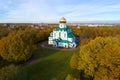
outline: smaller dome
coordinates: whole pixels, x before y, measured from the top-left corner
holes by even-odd
[[[60,23],[66,23],[66,19],[63,17],[60,19]]]

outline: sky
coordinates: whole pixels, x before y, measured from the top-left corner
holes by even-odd
[[[33,23],[50,22],[59,22],[59,19],[64,16],[67,20],[69,22],[104,22],[108,22],[106,21],[113,22],[120,22],[120,1],[118,0],[0,0],[0,23],[14,22],[19,23]]]

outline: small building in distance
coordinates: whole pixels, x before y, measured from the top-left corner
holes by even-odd
[[[55,29],[51,32],[49,37],[48,38],[48,44],[51,45],[55,46],[56,47],[60,47],[71,48],[75,48],[77,46],[76,42],[76,38],[74,34],[71,29],[67,28],[66,24],[66,20],[63,16],[60,20],[60,22],[59,27]]]

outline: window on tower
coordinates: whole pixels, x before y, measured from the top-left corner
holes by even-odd
[[[61,28],[61,23],[60,26]]]
[[[63,25],[60,26],[63,27]]]

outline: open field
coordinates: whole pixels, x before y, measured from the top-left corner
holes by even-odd
[[[22,66],[23,72],[27,74],[25,74],[27,79],[28,80],[64,80],[67,74],[71,73],[74,71],[70,68],[69,63],[69,61],[72,55],[73,54],[79,52],[78,50],[69,51],[65,50],[65,51],[58,50],[48,49],[40,48],[38,49],[34,52],[32,60],[23,65]]]

